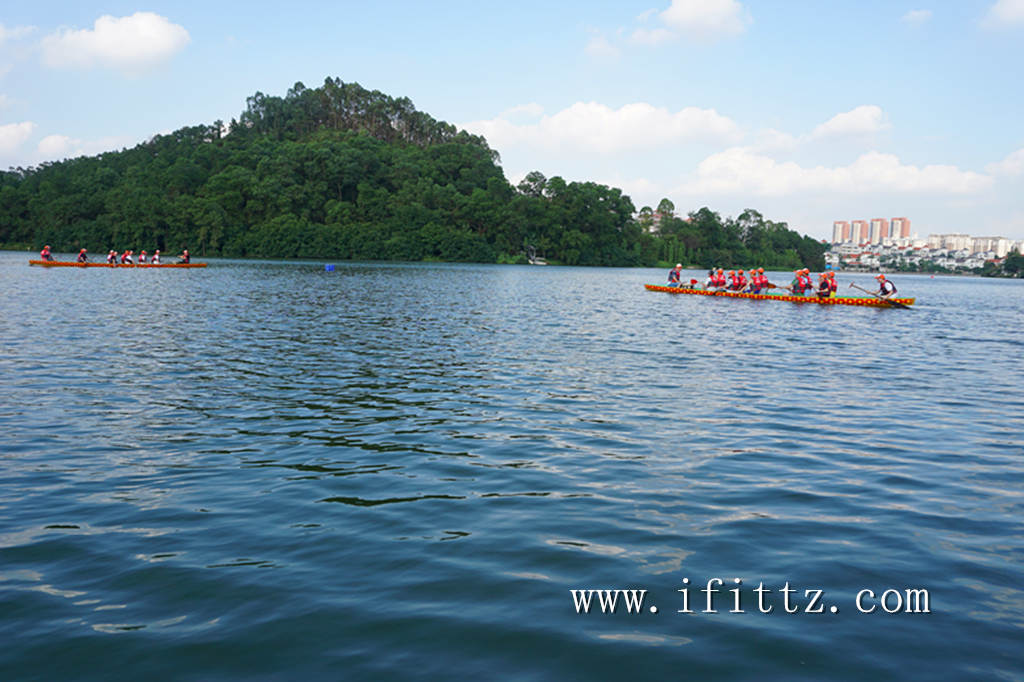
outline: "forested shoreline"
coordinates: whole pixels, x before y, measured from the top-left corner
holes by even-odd
[[[515,188],[505,178],[496,152],[482,139],[416,110],[410,101],[330,78],[314,90],[297,83],[283,98],[255,93],[237,120],[183,128],[125,150],[0,172],[0,247],[38,250],[45,242],[59,252],[156,249],[175,253],[186,247],[197,256],[524,263],[529,249],[551,262],[571,265],[648,266],[678,262],[698,267],[752,266],[822,269],[825,246],[751,210],[727,219],[705,207],[678,218],[670,201],[637,210],[622,190],[591,182],[571,182],[533,172]]]

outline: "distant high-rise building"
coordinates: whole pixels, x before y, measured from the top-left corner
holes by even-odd
[[[1013,250],[1013,242],[1004,237],[980,237],[972,238],[971,243],[969,247],[972,253],[982,253],[993,252],[996,258],[1003,258]]]
[[[852,232],[851,237],[851,241],[861,244],[868,243],[869,239],[869,223],[865,220],[855,220],[851,222],[851,228]]]
[[[850,225],[848,221],[834,221],[833,226],[833,243],[844,243],[850,240]]]
[[[870,221],[869,239],[870,243],[876,244],[880,243],[885,239],[889,239],[889,221],[883,218],[877,218]]]
[[[935,234],[929,235],[928,242],[930,247],[944,249],[952,251],[969,250],[973,247],[973,238],[966,234],[954,233],[952,234]]]
[[[972,253],[983,253],[996,250],[995,244],[997,243],[998,237],[974,237],[971,241],[971,249]]]
[[[904,217],[899,217],[891,219],[891,235],[895,238],[910,238],[910,220]]]

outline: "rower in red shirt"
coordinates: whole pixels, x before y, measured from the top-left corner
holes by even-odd
[[[751,277],[748,288],[749,293],[759,294],[764,287],[762,280],[763,276],[763,268],[756,270],[751,270]]]

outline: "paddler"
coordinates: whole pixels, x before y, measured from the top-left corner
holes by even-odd
[[[139,256],[139,264],[145,264],[147,261],[147,252],[144,250],[142,250]]]
[[[160,252],[157,248],[154,253],[151,260],[151,263],[155,265],[160,263]]]
[[[766,281],[763,275],[763,267],[755,270],[751,269],[751,277],[748,289],[749,293],[759,294],[766,285]]]
[[[44,246],[40,253],[40,258],[45,261],[52,261],[53,259],[51,253],[51,247],[48,245],[44,245]]]
[[[805,268],[800,271],[802,294],[803,296],[814,289],[814,284],[809,269]]]
[[[190,256],[188,250],[184,248],[183,253],[179,255],[179,263],[186,264],[190,263]]]
[[[826,273],[823,272],[819,274],[819,280],[816,293],[819,299],[828,298],[831,294],[831,289],[828,278]]]
[[[84,248],[82,248],[79,253],[77,259],[77,263],[87,263],[88,261],[87,250]]]
[[[829,280],[830,297],[836,297],[837,295],[838,286],[835,278],[835,274],[832,270],[827,273],[828,282]]]
[[[802,279],[800,270],[793,271],[794,277],[789,286],[790,291],[795,295],[802,295]]]
[[[673,269],[671,269],[668,275],[668,285],[672,287],[681,287],[681,274],[682,264],[677,263]]]
[[[727,283],[726,276],[722,268],[718,268],[713,278],[712,287],[717,290],[720,290],[726,287]]]
[[[118,255],[116,251],[110,250],[108,254],[106,259],[108,264],[116,265],[118,260]]]
[[[897,288],[891,281],[886,278],[884,274],[880,273],[876,277],[879,283],[879,290],[875,293],[882,298],[888,299],[894,297],[897,292]]]

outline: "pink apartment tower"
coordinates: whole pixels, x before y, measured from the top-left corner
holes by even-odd
[[[860,244],[868,243],[870,232],[869,222],[865,220],[855,220],[851,222],[851,228],[852,232],[851,237],[851,241]]]
[[[899,217],[891,219],[891,226],[892,236],[905,239],[910,237],[910,220],[904,217]]]
[[[850,241],[851,235],[850,225],[848,221],[834,221],[833,226],[833,243],[844,243]]]

